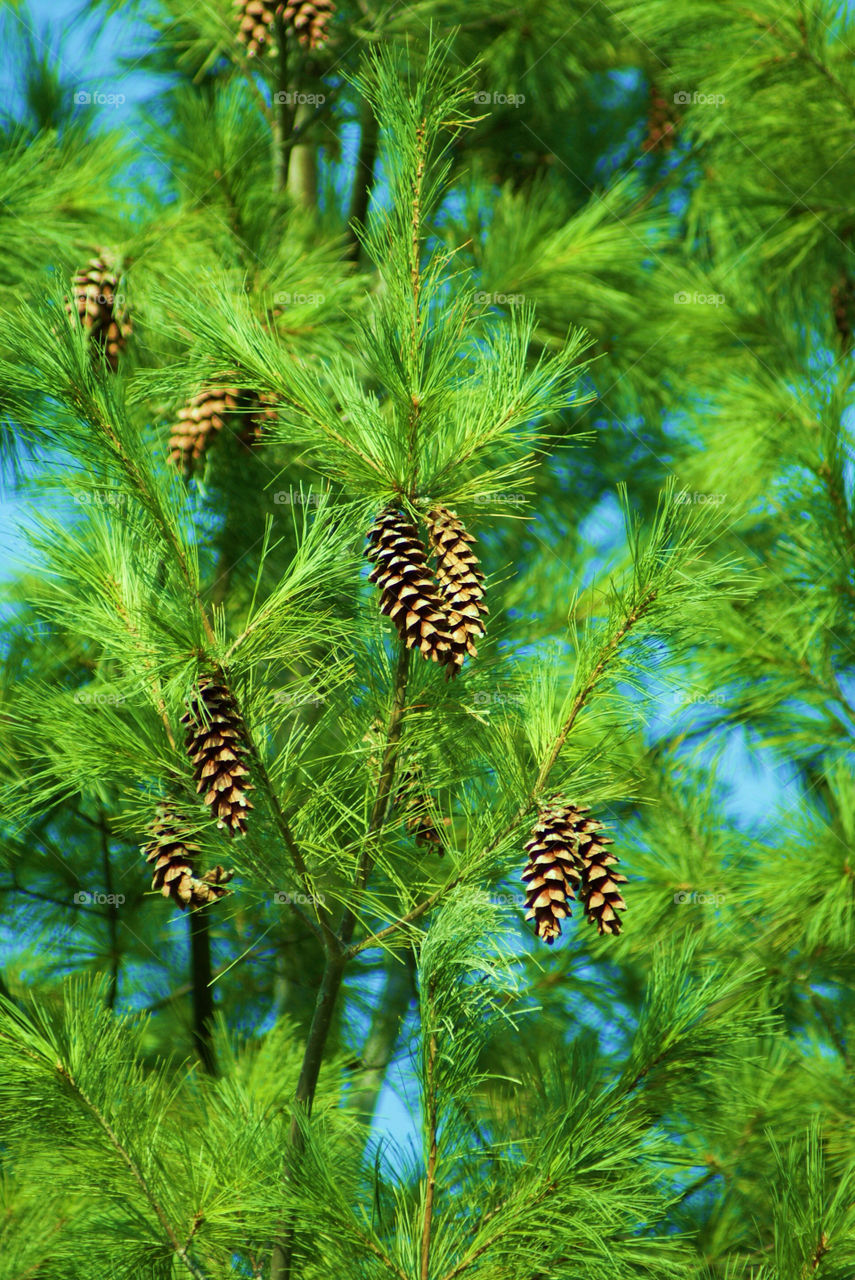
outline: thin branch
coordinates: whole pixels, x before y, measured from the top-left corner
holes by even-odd
[[[462,882],[462,876],[456,876],[398,920],[350,947],[345,954],[348,961],[362,951],[380,944],[386,939],[403,928],[407,925],[416,921],[428,911],[448,892]]]
[[[624,620],[618,631],[607,646],[591,675],[577,694],[567,718],[556,738],[553,746],[539,772],[530,796],[530,802],[534,800],[544,787],[564,745],[578,717],[608,664],[632,628],[651,607],[657,596],[657,589],[651,588]]]
[[[192,1032],[193,1042],[204,1070],[212,1076],[217,1074],[212,1038],[214,1011],[210,941],[210,918],[205,908],[191,908],[188,914],[188,925],[190,938],[192,1010],[193,1020]]]
[[[247,740],[255,774],[263,785],[272,809],[277,826],[291,858],[307,898],[314,902],[316,897],[312,893],[306,864],[292,831],[291,827],[253,738],[247,730]],[[318,917],[318,924],[310,917],[301,912],[301,916],[311,928],[322,940],[327,950],[336,949],[336,940],[328,922],[329,913],[324,903],[317,903]]]

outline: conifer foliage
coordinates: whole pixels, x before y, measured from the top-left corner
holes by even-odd
[[[157,0],[134,6],[87,0],[125,55],[72,86],[76,43],[54,60],[21,4],[5,6],[0,25],[22,73],[0,122],[1,453],[15,501],[31,499],[0,620],[0,1280],[226,1280],[517,1280],[848,1280],[855,1274],[854,901],[855,539],[851,264],[855,13],[828,0],[785,6],[773,0],[556,0],[535,5]],[[129,60],[149,103],[119,103]]]

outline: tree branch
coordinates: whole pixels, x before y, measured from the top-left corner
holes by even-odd
[[[204,1070],[212,1076],[218,1074],[212,1040],[214,1009],[210,940],[210,919],[206,908],[191,908],[188,914],[188,925],[190,938],[193,1026],[193,1042]]]

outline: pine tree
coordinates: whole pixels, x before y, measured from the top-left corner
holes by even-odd
[[[678,1277],[682,1280],[847,1280],[855,1271],[855,1159],[848,1104],[853,1026],[852,556],[851,368],[853,17],[825,0],[790,7],[659,0],[521,5],[160,3],[128,13],[91,0],[122,54],[146,71],[153,101],[114,119],[69,80],[73,53],[16,8],[2,20],[20,79],[0,131],[2,280],[8,307],[0,348],[3,458],[16,501],[29,501],[27,563],[10,565],[3,625],[3,953],[0,959],[0,1276],[383,1277],[411,1280]],[[99,62],[90,97],[125,83]]]

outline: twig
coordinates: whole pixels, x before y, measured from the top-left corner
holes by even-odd
[[[192,1032],[193,1042],[204,1070],[212,1076],[217,1074],[212,1038],[214,1011],[210,941],[210,920],[206,909],[192,907],[188,914],[191,956],[191,980],[193,1025]]]
[[[587,681],[577,694],[567,718],[556,738],[552,749],[541,767],[530,797],[530,801],[535,799],[545,785],[572,728],[610,660],[634,625],[642,618],[656,600],[657,590],[652,587],[625,619],[607,647]]]

